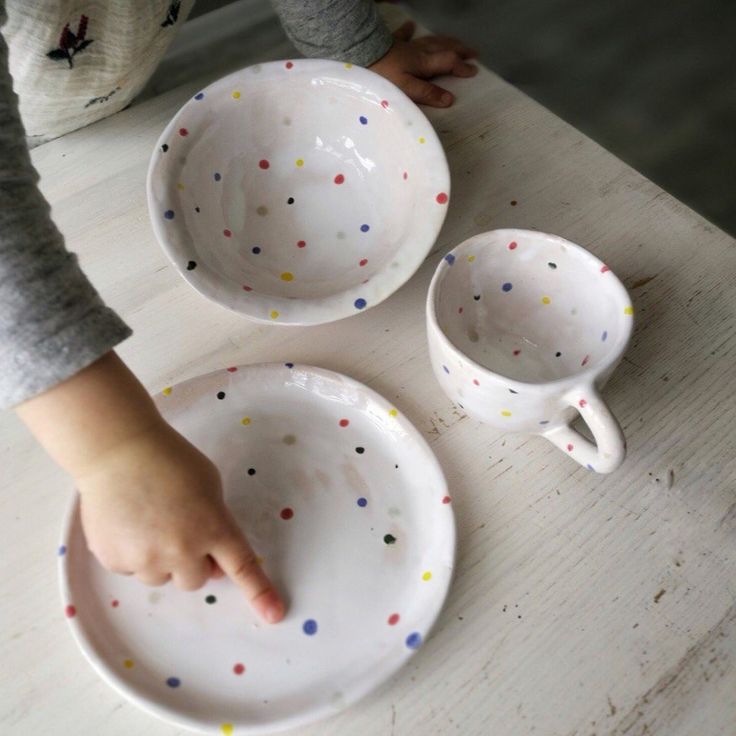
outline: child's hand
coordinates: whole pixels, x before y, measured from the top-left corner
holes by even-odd
[[[257,563],[256,558],[224,503],[219,473],[211,462],[163,420],[145,390],[114,352],[110,352],[79,373],[19,406],[16,411],[54,459],[73,476],[81,496],[82,519],[88,545],[102,564],[114,572],[134,574],[146,584],[159,585],[171,579],[174,585],[189,591],[200,587],[210,578],[227,574],[240,586],[257,612],[272,624],[284,616],[284,604]]]
[[[164,422],[106,454],[75,480],[81,496],[82,520],[89,548],[107,569],[124,574],[134,574],[147,585],[161,585],[170,580],[181,590],[194,590],[203,586],[210,577],[230,576],[242,589],[256,611],[268,622],[275,623],[283,618],[285,607],[257,562],[253,552],[224,504],[220,476],[215,466],[200,452]]]
[[[454,97],[450,92],[426,80],[448,73],[458,77],[472,77],[478,72],[477,67],[464,61],[475,56],[475,52],[463,45],[460,41],[451,38],[430,36],[411,40],[416,25],[410,21],[400,27],[394,34],[395,40],[390,50],[380,59],[369,67],[373,71],[383,76],[395,84],[415,102],[436,107],[448,107],[453,103]]]

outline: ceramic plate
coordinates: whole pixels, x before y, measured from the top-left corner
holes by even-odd
[[[286,619],[273,627],[259,622],[236,587],[228,579],[214,580],[197,592],[182,592],[169,585],[150,589],[132,578],[106,573],[86,549],[76,502],[71,510],[59,553],[64,606],[76,641],[99,674],[121,694],[149,712],[181,727],[213,734],[260,734],[289,729],[335,713],[371,691],[407,661],[426,637],[443,604],[453,569],[455,537],[453,514],[442,471],[424,439],[400,412],[371,390],[349,378],[322,369],[288,364],[265,364],[222,370],[166,389],[156,399],[164,417],[219,465],[228,502],[276,585],[288,595],[289,609]]]
[[[148,196],[150,214],[156,236],[176,268],[193,287],[207,297],[256,321],[288,325],[318,324],[344,318],[380,303],[410,278],[431,249],[446,216],[449,194],[449,172],[443,149],[430,123],[414,103],[387,80],[365,69],[332,61],[294,60],[252,66],[224,78],[194,96],[173,118],[158,141],[149,169]]]

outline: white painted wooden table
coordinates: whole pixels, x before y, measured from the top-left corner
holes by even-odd
[[[373,696],[331,720],[300,732],[307,735],[450,734],[496,736],[714,736],[736,732],[736,242],[620,161],[486,69],[476,79],[447,81],[459,100],[449,111],[427,111],[446,148],[452,170],[453,196],[447,222],[430,257],[412,281],[382,305],[340,323],[302,330],[256,326],[203,300],[177,276],[154,241],[146,212],[144,178],[149,155],[164,124],[186,99],[212,77],[194,79],[89,128],[33,151],[59,226],[104,297],[136,330],[119,351],[151,390],[224,366],[265,360],[310,362],[352,375],[390,398],[425,433],[448,475],[459,531],[457,577],[435,632],[410,665]],[[455,411],[434,381],[426,354],[423,306],[429,278],[443,251],[474,233],[512,225],[558,233],[589,248],[613,268],[631,289],[638,318],[633,344],[604,394],[625,428],[630,454],[622,469],[608,478],[590,474],[539,438],[503,436]],[[127,704],[97,678],[75,647],[66,627],[57,590],[55,553],[61,519],[71,494],[68,480],[49,461],[11,413],[0,416],[0,638],[0,734],[66,736],[170,736],[178,732]],[[283,55],[276,45],[257,59]],[[254,61],[244,50],[236,66]]]

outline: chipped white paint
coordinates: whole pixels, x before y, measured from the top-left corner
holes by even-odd
[[[351,320],[301,331],[257,326],[204,301],[175,274],[154,242],[146,213],[144,179],[148,156],[162,127],[188,96],[223,68],[82,131],[36,149],[34,156],[58,223],[101,293],[137,331],[120,352],[152,391],[221,366],[251,361],[288,360],[317,364],[352,375],[381,392],[425,432],[447,473],[459,526],[458,575],[436,632],[411,664],[376,695],[332,720],[301,732],[304,736],[377,735],[609,736],[732,736],[736,719],[736,490],[736,242],[601,148],[487,70],[474,79],[447,82],[459,99],[453,109],[429,113],[447,150],[453,178],[453,202],[433,254],[410,283],[382,305]],[[455,411],[434,380],[426,352],[423,304],[429,280],[441,253],[478,231],[515,226],[554,232],[586,247],[611,266],[631,291],[639,321],[625,360],[603,392],[628,437],[628,457],[620,470],[604,478],[587,473],[541,438],[505,437]],[[76,650],[60,611],[54,554],[69,485],[10,413],[0,417],[0,514],[2,666],[0,673],[0,731],[21,734],[173,736],[176,732],[124,703],[97,678]],[[234,65],[252,61],[245,53]]]

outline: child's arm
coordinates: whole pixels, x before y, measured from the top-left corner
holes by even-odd
[[[460,42],[451,38],[430,36],[412,40],[415,25],[408,21],[392,35],[381,19],[372,0],[273,0],[273,4],[287,34],[298,50],[306,56],[337,59],[368,67],[390,80],[416,102],[438,107],[446,107],[452,104],[455,97],[449,92],[427,80],[446,73],[461,77],[471,77],[477,73],[477,67],[466,62],[476,54]]]
[[[162,420],[143,387],[110,349],[129,335],[131,330],[104,303],[81,271],[74,256],[65,250],[62,238],[50,218],[48,205],[36,187],[38,178],[28,154],[7,67],[7,48],[0,34],[0,408],[17,405],[17,413],[59,464],[72,474],[81,496],[83,522],[88,544],[103,565],[118,572],[131,573],[154,585],[172,577],[176,585],[188,589],[201,586],[209,576],[224,571],[242,586],[258,612],[271,622],[283,617],[284,605],[255,561],[251,551],[224,504],[218,471],[207,459]],[[4,19],[3,4],[0,0],[0,27]]]

